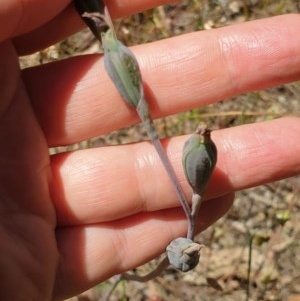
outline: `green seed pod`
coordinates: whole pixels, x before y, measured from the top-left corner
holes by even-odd
[[[138,63],[135,57],[128,47],[127,47],[118,40],[112,30],[108,30],[108,31],[102,34],[102,40],[104,51],[104,62],[106,70],[111,79],[115,85],[118,91],[124,100],[130,105],[136,108],[143,94],[143,90],[141,74],[139,68]]]
[[[211,176],[217,160],[217,149],[214,143],[211,139],[210,135],[211,131],[205,127],[198,127],[197,131],[188,139],[184,145],[183,152],[183,164],[184,170],[187,180],[192,188],[195,194],[202,195],[206,187]]]

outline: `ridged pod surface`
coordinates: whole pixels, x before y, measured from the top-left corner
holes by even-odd
[[[171,265],[177,269],[183,272],[187,272],[195,268],[199,262],[200,256],[200,250],[203,246],[196,243],[192,239],[184,238],[180,237],[175,239],[168,245],[166,249],[168,258]]]
[[[127,47],[116,38],[114,33],[110,28],[108,31],[102,34],[102,40],[104,51],[104,62],[106,71],[116,87],[118,91],[124,100],[130,105],[135,108],[136,108],[143,94],[142,80],[140,70],[138,64],[135,57],[129,48]]]
[[[194,193],[202,195],[209,181],[217,161],[217,149],[214,143],[211,138],[211,131],[206,127],[200,126],[192,136],[185,142],[183,150],[183,157],[182,161],[185,174],[187,180],[192,188]]]

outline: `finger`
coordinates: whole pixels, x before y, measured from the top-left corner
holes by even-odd
[[[152,145],[148,142],[136,144],[98,148],[57,155],[52,160],[53,179],[51,190],[56,208],[59,225],[73,225],[97,223],[118,219],[141,212],[148,212],[180,206],[178,201],[165,171]],[[274,121],[242,126],[213,132],[212,137],[218,148],[218,159],[216,168],[206,194],[206,199],[216,198],[235,191],[292,176],[300,173],[300,159],[299,155],[300,147],[299,139],[300,135],[300,118],[283,118]],[[182,147],[187,137],[179,137],[164,141],[165,147],[175,169],[179,181],[182,185],[189,201],[191,197],[191,189],[185,179],[181,163]]]
[[[92,286],[112,276],[134,268],[152,259],[163,252],[168,244],[175,238],[186,235],[187,222],[181,210],[170,210],[141,214],[112,223],[108,223],[89,226],[85,228],[80,227],[59,229],[57,232],[58,245],[63,259],[61,263],[57,280],[55,292],[55,298],[60,300],[76,294],[83,291]],[[221,198],[212,200],[204,204],[201,208],[199,219],[201,231],[203,230],[227,212],[231,205],[233,200],[233,195],[228,195]]]
[[[0,6],[0,18],[1,22],[0,31],[0,42],[5,40],[30,31],[39,26],[51,20],[56,15],[63,11],[65,7],[69,4],[71,0],[46,0],[42,1],[38,0],[27,1],[17,0],[12,0],[8,1],[1,1]]]
[[[140,46],[133,49],[139,61],[151,110],[154,116],[158,117],[209,104],[237,94],[273,86],[295,80],[300,78],[300,36],[297,31],[300,26],[300,16],[288,15],[205,32],[198,32],[150,44]],[[50,145],[69,144],[112,131],[137,121],[136,113],[123,102],[104,70],[102,56],[95,55],[75,58],[26,70],[24,76],[28,90],[32,98],[36,112]]]
[[[77,12],[75,11],[73,2],[60,13],[56,15],[52,14],[52,18],[42,26],[27,34],[17,37],[14,41],[19,55],[29,54],[49,46],[60,41],[68,36],[77,32],[85,26],[81,20]],[[171,2],[170,0],[144,0],[146,1],[138,0],[133,1],[127,0],[106,1],[112,16],[115,18],[123,17],[127,15],[132,14]],[[36,28],[38,24],[43,24],[35,22],[34,24]],[[35,14],[31,14],[33,19],[36,17]],[[23,30],[19,33],[25,32]],[[64,1],[69,3],[70,1]],[[45,1],[41,3],[44,4]],[[45,19],[43,19],[44,23]]]

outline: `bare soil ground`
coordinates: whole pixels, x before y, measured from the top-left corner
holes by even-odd
[[[228,214],[204,232],[199,235],[197,239],[208,247],[202,252],[200,264],[194,271],[187,273],[180,273],[170,269],[166,271],[159,277],[147,283],[125,283],[119,286],[111,300],[158,301],[162,300],[179,301],[197,300],[206,301],[214,300],[221,301],[233,300],[288,301],[300,301],[300,176],[238,192],[233,206]],[[128,45],[138,44],[199,30],[209,30],[213,28],[286,13],[299,13],[299,1],[285,0],[244,0],[236,1],[228,0],[210,1],[192,0],[156,8],[119,21],[118,34]],[[216,104],[165,118],[156,121],[161,138],[193,132],[200,120],[215,128],[222,128],[272,119],[287,115],[300,115],[300,82],[290,84],[262,91],[256,91],[225,100]],[[79,54],[87,54],[100,50],[87,29],[64,41],[45,50],[28,57],[21,58],[21,65],[25,67],[47,62]],[[72,146],[59,148],[51,151],[61,151],[139,141],[145,137],[143,130],[137,126],[128,128]],[[103,301],[113,280],[108,280],[80,296],[75,297],[69,300]],[[139,272],[149,271],[157,263],[154,261],[140,268]]]

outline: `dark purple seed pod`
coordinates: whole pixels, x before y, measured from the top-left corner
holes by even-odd
[[[200,126],[192,136],[185,142],[183,150],[183,166],[186,178],[192,188],[194,193],[202,195],[211,177],[213,171],[216,164],[217,158],[217,149],[214,143],[211,139],[211,131],[206,127],[202,127]]]
[[[101,39],[100,28],[99,24],[89,17],[83,15],[87,13],[92,14],[96,13],[97,14],[104,15],[104,11],[105,5],[103,1],[101,0],[72,0],[74,1],[74,5],[78,13],[83,20],[93,33],[94,35],[101,44]],[[105,28],[101,28],[105,31],[108,27],[104,24]]]

